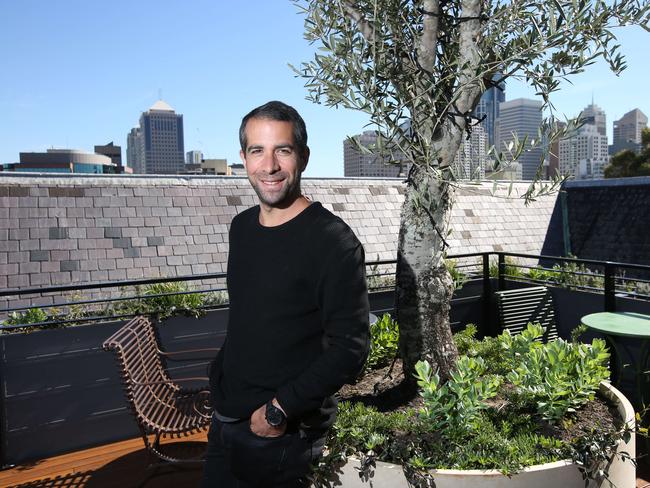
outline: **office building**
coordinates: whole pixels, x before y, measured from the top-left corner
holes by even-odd
[[[132,173],[132,169],[129,167],[122,164],[121,146],[116,146],[112,141],[105,145],[95,145],[94,148],[95,153],[103,155],[110,157],[111,161],[116,167],[116,172],[120,174],[127,173]]]
[[[132,169],[133,173],[140,174],[144,174],[143,160],[144,162],[144,146],[141,134],[140,127],[132,128],[127,137],[127,166]]]
[[[637,153],[641,152],[641,134],[643,129],[647,128],[648,120],[647,116],[640,109],[635,109],[625,114],[621,119],[613,121],[613,142],[609,149],[610,156],[627,149],[631,150]]]
[[[607,136],[600,133],[599,127],[595,124],[584,124],[576,130],[575,135],[561,139],[559,143],[559,169],[561,174],[565,176],[572,176],[578,179],[596,179],[603,178],[604,173],[604,169],[608,162],[608,151]]]
[[[402,177],[406,175],[408,171],[409,164],[405,162],[402,153],[394,149],[390,154],[384,155],[361,152],[348,138],[343,142],[344,154],[344,177]],[[363,133],[354,137],[358,140],[360,144],[372,150],[377,141],[377,131],[364,131]]]
[[[584,122],[585,125],[590,125],[595,126],[598,133],[602,136],[606,136],[606,115],[603,109],[596,105],[593,102],[585,108],[581,113],[579,119]]]
[[[187,151],[185,161],[186,165],[200,165],[202,160],[203,160],[203,153],[197,150]]]
[[[477,117],[485,119],[481,123],[487,135],[487,139],[488,149],[493,146],[497,146],[498,132],[498,128],[496,124],[499,118],[500,110],[500,104],[505,102],[505,83],[501,82],[498,86],[491,87],[483,93],[475,111]]]
[[[204,159],[198,164],[186,164],[185,169],[178,174],[193,174],[216,175],[231,176],[231,169],[227,162],[227,159]]]
[[[5,164],[3,170],[8,171],[22,172],[65,173],[108,174],[114,174],[118,173],[118,167],[112,162],[110,157],[104,155],[69,149],[48,149],[45,153],[41,152],[21,152],[19,155],[20,159],[20,163]]]
[[[134,168],[135,172],[147,174],[176,174],[184,170],[185,160],[183,122],[183,115],[175,113],[174,109],[162,100],[158,100],[147,112],[141,114],[139,128],[133,129],[129,135],[129,140],[133,139],[135,155]],[[130,145],[127,153],[131,155]]]
[[[487,144],[488,138],[485,130],[481,125],[473,126],[469,139],[465,134],[454,161],[454,171],[457,179],[484,179],[486,171],[486,160]]]
[[[542,122],[542,102],[530,99],[519,98],[514,100],[500,103],[499,108],[499,151],[504,153],[504,158],[508,160],[509,156],[507,148],[510,143],[515,141],[515,136],[520,142],[527,138],[526,150],[522,152],[518,160],[521,165],[522,179],[531,181],[535,176],[539,166],[543,163],[543,156],[542,145],[539,141],[540,137],[539,133]],[[531,148],[531,140],[538,141],[535,147]]]

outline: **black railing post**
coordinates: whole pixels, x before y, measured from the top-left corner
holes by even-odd
[[[490,262],[490,253],[483,253],[482,257],[483,265],[483,279],[482,316],[481,333],[485,336],[492,332],[490,324],[491,297],[492,295],[490,276],[489,270]]]
[[[615,275],[616,267],[612,263],[606,262],[604,266],[604,310],[607,312],[616,312],[615,280]]]
[[[498,290],[500,291],[505,289],[505,276],[506,271],[505,260],[505,256],[502,252],[498,252]]]

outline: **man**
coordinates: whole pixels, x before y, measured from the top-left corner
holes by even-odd
[[[347,225],[317,202],[312,202],[301,193],[300,180],[309,158],[305,123],[295,109],[275,100],[255,109],[243,118],[240,129],[241,156],[250,182],[260,203],[233,218],[230,231],[227,283],[230,300],[229,324],[226,340],[211,368],[211,389],[215,410],[209,435],[209,444],[203,482],[203,488],[295,487],[306,486],[304,478],[312,462],[320,456],[327,430],[335,422],[336,402],[333,396],[342,385],[353,380],[362,368],[369,348],[368,306],[363,247]]]

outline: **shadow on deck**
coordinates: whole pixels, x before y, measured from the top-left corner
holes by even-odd
[[[140,486],[153,488],[199,487],[202,471],[200,467],[184,468],[163,467],[153,471],[146,469],[150,461],[141,438],[137,438],[58,456],[22,465],[0,472],[0,486],[10,488],[128,488]],[[199,449],[205,447],[208,435],[204,432],[176,441],[190,444]]]

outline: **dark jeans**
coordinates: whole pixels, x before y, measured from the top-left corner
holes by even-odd
[[[305,431],[289,427],[286,434],[277,438],[268,438],[260,437],[251,432],[248,420],[232,423],[221,422],[213,416],[208,436],[208,446],[206,460],[201,488],[296,488],[309,486],[305,478],[313,461],[319,458],[323,448],[325,433]]]

